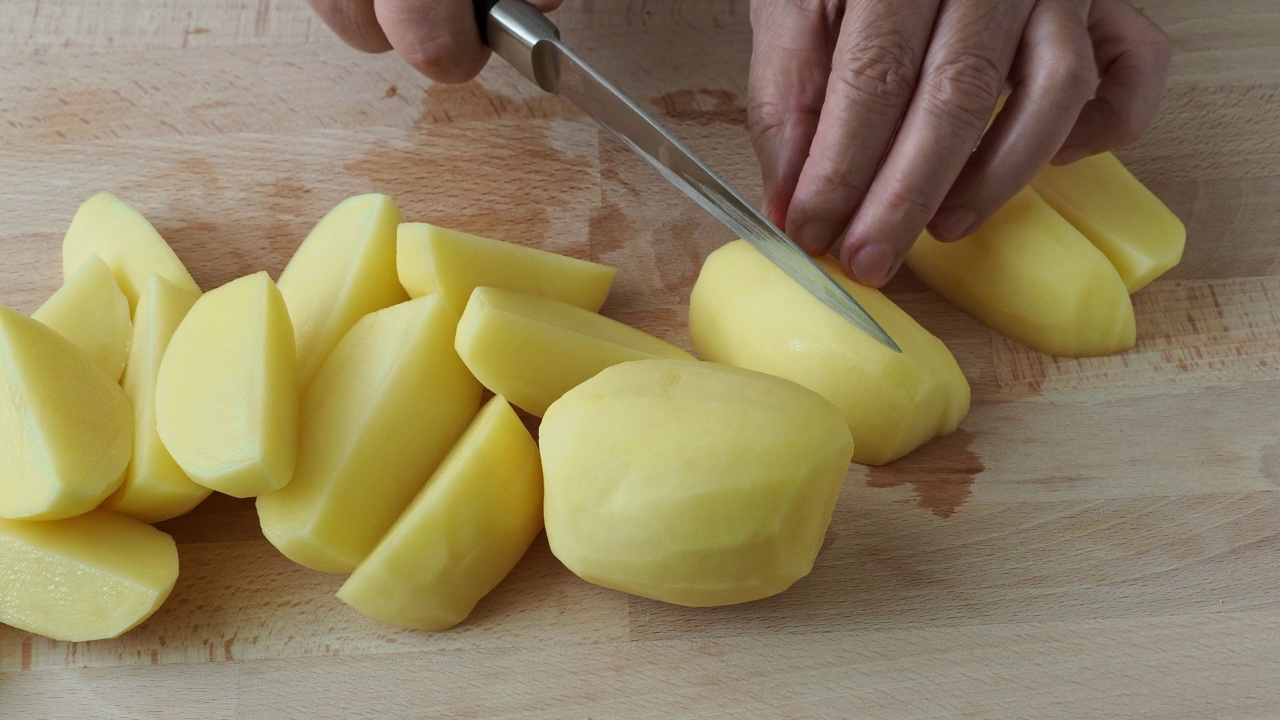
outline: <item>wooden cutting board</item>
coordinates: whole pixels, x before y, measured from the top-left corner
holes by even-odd
[[[183,573],[170,600],[150,621],[116,641],[68,644],[0,627],[0,718],[556,718],[789,717],[1262,718],[1280,714],[1280,187],[1280,11],[1274,0],[1149,0],[1142,4],[1172,35],[1177,54],[1162,115],[1143,141],[1120,155],[1186,222],[1191,236],[1183,265],[1137,296],[1139,346],[1118,358],[1055,361],[994,335],[903,275],[890,294],[952,348],[973,386],[974,408],[960,430],[886,469],[852,468],[824,549],[813,574],[782,596],[746,606],[688,611],[586,585],[557,564],[543,540],[463,627],[441,634],[402,631],[364,619],[334,598],[342,579],[293,566],[261,538],[251,503],[215,497],[188,516],[162,525],[179,543]],[[59,241],[77,205],[96,190],[112,190],[140,208],[169,239],[205,289],[263,268],[276,275],[315,220],[345,196],[377,190],[394,196],[409,219],[430,221],[617,265],[621,275],[605,312],[687,347],[686,302],[702,258],[730,236],[577,112],[496,65],[469,86],[430,86],[392,56],[364,57],[335,42],[302,0],[183,2],[174,0],[9,0],[0,17],[0,301],[30,312],[59,285]],[[754,197],[760,190],[745,124],[745,73],[750,41],[746,2],[569,2],[558,17],[567,37]]]

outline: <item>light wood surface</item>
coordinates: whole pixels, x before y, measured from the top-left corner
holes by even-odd
[[[1176,55],[1164,110],[1145,140],[1119,155],[1186,221],[1191,235],[1184,263],[1136,298],[1140,341],[1134,351],[1108,359],[1054,360],[993,335],[904,276],[893,283],[892,296],[950,345],[973,385],[975,405],[962,430],[885,469],[851,471],[823,552],[812,575],[781,596],[748,606],[694,611],[631,598],[580,582],[556,562],[543,539],[463,627],[440,635],[401,631],[366,620],[333,597],[342,579],[294,567],[261,538],[251,503],[214,497],[188,516],[162,525],[180,544],[182,575],[169,602],[146,624],[116,641],[62,644],[0,626],[0,718],[788,718],[1272,718],[1280,716],[1280,211],[1280,7],[1272,0],[1148,0],[1143,6],[1173,37]],[[0,16],[0,302],[30,312],[59,285],[59,240],[77,205],[95,190],[110,189],[139,207],[171,242],[205,289],[262,268],[276,276],[313,222],[344,196],[375,190],[395,196],[406,215],[615,264],[622,270],[607,312],[687,347],[686,299],[702,258],[730,236],[570,107],[494,63],[475,85],[433,88],[392,56],[363,57],[335,41],[302,0],[7,0]],[[557,18],[569,39],[754,197],[760,186],[744,123],[745,70],[750,43],[746,2],[570,1]]]

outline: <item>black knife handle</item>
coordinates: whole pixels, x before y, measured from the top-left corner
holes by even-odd
[[[487,27],[487,20],[490,12],[499,0],[472,0],[481,41],[488,46]]]

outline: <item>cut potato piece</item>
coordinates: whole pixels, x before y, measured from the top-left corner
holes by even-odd
[[[482,389],[452,349],[458,316],[439,295],[431,295],[372,313],[359,321],[332,352],[303,396],[298,466],[292,482],[282,490],[257,498],[257,509],[264,534],[284,555],[304,566],[325,572],[350,573],[370,552],[418,492],[478,411]]]
[[[0,520],[0,623],[56,640],[78,642],[114,638],[132,629],[152,615],[168,597],[178,577],[179,559],[172,537],[139,521],[99,509],[77,517],[45,522]]]
[[[90,255],[81,267],[32,316],[70,341],[93,358],[111,379],[118,381],[125,367],[132,333],[129,304],[110,269],[98,255]]]
[[[709,362],[646,360],[615,365],[567,393],[548,410],[539,430],[545,486],[545,525],[552,552],[573,572],[592,583],[656,600],[688,606],[711,606],[746,602],[781,593],[813,569],[855,446],[840,410],[821,396],[789,380]]]
[[[445,630],[457,625],[469,616],[477,603],[507,576],[526,552],[542,528],[542,477],[537,445],[512,408],[500,395],[488,402],[402,516],[338,591],[338,598],[368,617],[390,624],[422,630]]]
[[[160,367],[156,385],[156,421],[158,434],[176,462],[192,480],[215,491],[243,499],[282,488],[292,477],[296,456],[299,394],[293,328],[280,291],[264,271],[226,283],[197,300],[173,335]]]
[[[695,360],[687,352],[649,334],[593,312],[563,302],[494,288],[483,287],[475,289],[459,324],[455,342],[458,353],[474,375],[485,386],[525,411],[540,417],[559,396],[605,368],[626,361],[657,358]]]
[[[206,498],[213,491],[192,481],[175,461],[157,433],[155,391],[160,365],[173,335],[199,296],[191,291],[180,288],[157,274],[153,274],[140,299],[135,316],[132,348],[122,382],[124,390],[132,402],[134,413],[134,441],[132,458],[124,481],[120,488],[103,503],[104,508],[150,523],[158,522],[185,514]]]
[[[93,253],[101,257],[112,270],[120,287],[127,299],[132,313],[151,273],[155,272],[181,288],[197,293],[200,289],[173,250],[138,211],[111,193],[102,192],[86,200],[77,211],[63,241],[63,264],[64,278],[69,279]]]
[[[705,262],[691,295],[689,321],[694,346],[702,358],[766,373],[791,380],[821,394],[840,408],[854,439],[854,462],[881,465],[902,457],[934,437],[952,432],[969,411],[970,386],[949,349],[879,291],[848,280],[831,257],[818,260],[901,346],[902,353],[893,352],[839,316],[744,241],[737,240],[713,252]]]
[[[397,258],[400,282],[413,298],[436,292],[443,295],[456,312],[462,313],[475,287],[495,287],[555,299],[595,312],[603,305],[616,275],[616,268],[511,243],[481,237],[424,223],[406,223],[399,227]]]
[[[0,468],[0,517],[37,520],[53,520],[78,515],[94,508],[120,485],[131,455],[133,426],[130,402],[121,388],[88,355],[53,330],[6,307],[0,305]]]
[[[1135,293],[1180,262],[1185,247],[1186,229],[1182,222],[1111,153],[1101,153],[1066,166],[1047,166],[1032,182],[1033,188],[1043,199],[1090,240],[1115,267],[1130,293]]]
[[[314,227],[282,272],[278,284],[294,324],[301,387],[305,388],[324,359],[352,326],[366,314],[405,301],[407,297],[398,280],[396,262],[396,232],[401,220],[400,211],[391,198],[380,194],[368,194],[349,198],[335,207]]]
[[[1031,189],[1027,187],[998,211],[975,233],[955,243],[940,243],[926,232],[919,238],[905,260],[909,269],[934,291],[987,326],[1031,348],[1050,355],[1069,357],[1110,355],[1133,347],[1137,330],[1132,304],[1124,284],[1107,258]]]

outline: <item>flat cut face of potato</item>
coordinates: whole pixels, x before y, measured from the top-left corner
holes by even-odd
[[[257,509],[264,536],[287,557],[300,564],[323,572],[350,573],[359,565],[406,508],[477,413],[482,389],[452,348],[458,317],[439,295],[430,295],[372,313],[359,321],[331,353],[302,398],[297,472],[286,487],[258,498]]]
[[[133,424],[131,404],[120,386],[90,357],[51,328],[0,305],[0,463],[5,467],[0,489],[0,518],[50,520],[74,516],[92,510],[121,484],[132,450]]]
[[[115,638],[132,629],[152,615],[168,597],[178,577],[179,563],[175,544],[170,536],[139,521],[99,509],[72,518],[37,522],[0,519],[0,623],[57,640],[76,642]]]
[[[468,617],[478,602],[504,579],[523,556],[543,527],[543,496],[540,460],[536,443],[506,400],[499,396],[490,399],[418,495],[366,559],[356,569],[338,592],[338,598],[368,617],[397,626],[427,630],[444,630],[456,626]]]
[[[229,282],[197,299],[173,334],[160,366],[156,387],[156,416],[158,435],[176,462],[191,479],[207,488],[236,497],[252,497],[278,489],[290,481],[296,461],[299,393],[293,327],[280,292],[264,271]]]
[[[110,378],[119,381],[127,360],[132,332],[129,303],[108,266],[96,255],[90,255],[81,267],[31,316],[56,331],[92,357]]]
[[[812,570],[855,447],[840,410],[818,394],[785,379],[715,363],[644,359],[611,367],[565,394],[548,411],[539,429],[545,489],[544,520],[552,553],[579,577],[602,586],[661,601],[688,606],[726,605],[756,600],[782,592]]]
[[[690,335],[701,358],[786,378],[817,392],[839,407],[854,438],[854,461],[879,466],[902,457],[933,438],[954,431],[970,409],[970,386],[949,349],[879,291],[850,281],[831,257],[818,259],[827,272],[841,283],[896,341],[903,352],[893,352],[839,316],[743,240],[735,240],[708,256],[692,292],[689,313]]]
[[[550,404],[572,388],[610,366],[626,361],[656,358],[695,359],[684,350],[633,327],[564,302],[484,286],[474,291],[459,324],[455,344],[459,355],[483,385],[532,415],[542,416]]]

